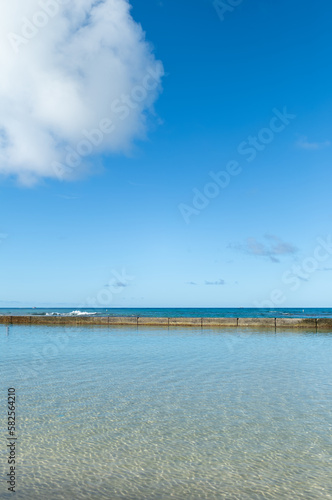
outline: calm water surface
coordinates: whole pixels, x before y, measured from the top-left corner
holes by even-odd
[[[250,330],[178,329],[83,328],[0,326],[1,428],[1,468],[0,499],[15,498],[6,490],[5,477],[7,469],[5,406],[7,387],[15,387],[18,395],[17,499],[106,499],[110,500],[199,499],[332,499],[332,333],[254,331]]]

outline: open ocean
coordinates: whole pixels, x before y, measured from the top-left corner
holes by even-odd
[[[332,318],[332,308],[275,308],[271,309],[265,308],[96,308],[98,309],[90,308],[0,308],[0,315],[59,315],[68,316],[91,315],[102,316],[163,317],[247,317],[274,317],[315,318]]]

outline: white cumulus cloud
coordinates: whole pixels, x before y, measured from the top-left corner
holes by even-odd
[[[125,0],[12,0],[3,4],[0,21],[0,174],[16,176],[21,183],[30,185],[42,178],[71,179],[81,175],[94,155],[107,152],[126,153],[135,139],[145,137],[150,119],[154,116],[153,105],[161,90],[162,64],[155,59],[151,45],[146,41],[142,27],[131,18],[129,3]]]

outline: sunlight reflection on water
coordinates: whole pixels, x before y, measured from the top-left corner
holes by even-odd
[[[2,401],[6,401],[6,388],[14,385],[18,394],[18,476],[16,499],[150,499],[229,499],[332,498],[332,441],[331,424],[332,402],[332,335],[328,333],[243,331],[227,331],[191,329],[135,328],[77,328],[13,326],[7,332],[5,327],[0,329]],[[1,451],[2,477],[8,472],[3,445]],[[10,498],[3,482],[0,487],[0,498]],[[2,444],[6,440],[3,428]]]

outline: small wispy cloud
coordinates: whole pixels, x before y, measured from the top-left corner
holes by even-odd
[[[253,238],[247,238],[246,243],[234,243],[229,245],[229,247],[238,251],[255,256],[269,258],[273,262],[278,263],[280,262],[279,257],[289,255],[293,255],[297,252],[297,248],[291,244],[283,241],[278,237],[274,235],[268,234],[264,236],[266,243],[260,243],[257,239]]]
[[[13,306],[17,306],[18,305],[22,307],[24,307],[23,303],[18,301],[14,301],[0,300],[0,304],[6,304],[7,307]]]
[[[118,281],[116,282],[115,282],[113,286],[118,287],[127,287],[128,285],[128,283],[120,282],[122,281]]]
[[[218,279],[220,280],[212,281],[205,280],[204,285],[225,285],[225,281],[222,279]],[[198,283],[191,281],[190,282],[186,282],[187,285],[195,285],[195,286],[199,285]]]
[[[216,281],[205,281],[205,285],[224,285],[225,283],[226,282],[222,279],[220,279]]]
[[[137,182],[128,181],[129,184],[136,187],[142,187],[153,188],[157,186],[149,184],[141,183],[135,183]]]
[[[56,195],[59,197],[63,199],[70,200],[75,200],[80,198],[76,196],[66,195]]]
[[[331,141],[327,140],[322,142],[310,142],[307,137],[303,137],[298,140],[296,144],[300,149],[309,150],[319,150],[324,149],[331,146]]]
[[[118,288],[123,288],[129,286],[129,284],[124,282],[119,281],[115,281],[110,284],[105,285],[106,289],[107,287]]]

